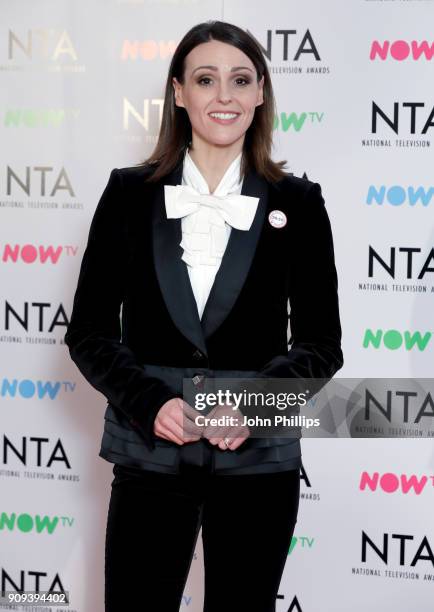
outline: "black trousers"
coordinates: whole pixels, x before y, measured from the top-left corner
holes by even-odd
[[[142,612],[179,612],[200,527],[202,531],[205,581],[204,612],[275,612],[276,599],[298,513],[300,485],[299,470],[249,475],[218,475],[202,468],[192,466],[175,475],[115,465],[107,520],[105,561],[105,612],[125,612],[135,610]]]

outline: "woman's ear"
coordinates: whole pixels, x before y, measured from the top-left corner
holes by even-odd
[[[182,88],[178,81],[177,81],[176,77],[173,77],[172,82],[172,83],[174,87],[174,91],[175,105],[178,106],[184,107],[183,101],[182,98]]]
[[[259,88],[258,97],[258,101],[256,105],[257,106],[263,104],[264,100],[263,95],[264,75],[263,75],[258,83]]]

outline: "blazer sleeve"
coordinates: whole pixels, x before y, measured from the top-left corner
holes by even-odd
[[[102,393],[111,404],[125,415],[132,426],[141,433],[146,443],[151,449],[155,448],[153,429],[153,423],[159,409],[169,399],[178,395],[160,379],[147,374],[131,349],[121,342],[120,308],[125,294],[126,267],[128,263],[128,249],[126,229],[126,204],[121,172],[116,168],[111,171],[108,182],[98,203],[90,226],[87,243],[81,263],[71,316],[64,339],[72,359],[82,374],[93,387]]]
[[[329,218],[319,183],[311,183],[300,203],[299,225],[292,233],[293,243],[289,246],[292,257],[289,287],[291,346],[287,354],[274,356],[260,371],[259,377],[327,379],[318,385],[320,389],[342,367],[344,362],[341,347],[342,332],[340,323],[337,273],[335,265],[333,237]]]

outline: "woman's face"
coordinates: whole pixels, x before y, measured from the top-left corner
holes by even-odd
[[[185,108],[192,126],[193,140],[198,138],[210,144],[221,146],[230,145],[240,140],[243,142],[245,134],[253,119],[256,106],[263,103],[263,77],[257,83],[257,74],[253,63],[242,51],[231,45],[213,40],[196,46],[186,57],[185,64],[184,86],[173,78],[176,105]],[[221,112],[235,114],[234,118],[214,117],[210,114]]]

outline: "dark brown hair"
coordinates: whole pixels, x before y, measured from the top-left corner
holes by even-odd
[[[287,161],[275,162],[270,158],[273,139],[273,130],[276,105],[269,72],[260,46],[253,37],[240,28],[232,24],[215,20],[211,20],[192,27],[185,35],[176,48],[169,68],[165,91],[162,121],[157,144],[151,156],[137,166],[151,165],[157,167],[145,180],[151,182],[158,181],[174,169],[183,158],[186,150],[191,144],[192,135],[191,124],[185,108],[176,106],[172,80],[175,76],[180,83],[184,84],[185,58],[191,50],[200,44],[208,42],[214,39],[235,46],[247,55],[255,66],[258,82],[264,75],[263,96],[263,103],[256,107],[253,120],[245,135],[240,172],[243,177],[252,167],[268,181],[276,182],[285,177],[286,172],[282,170]]]

